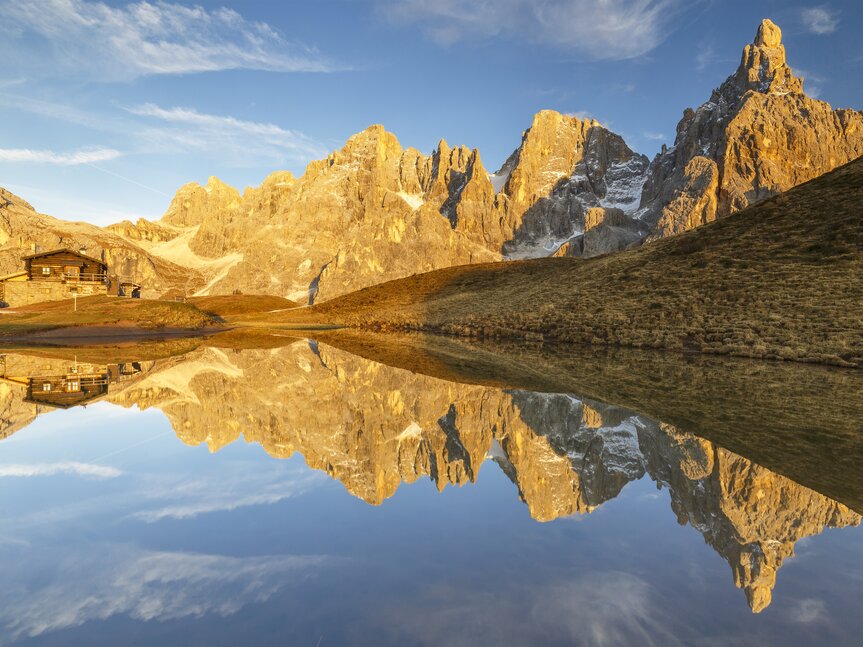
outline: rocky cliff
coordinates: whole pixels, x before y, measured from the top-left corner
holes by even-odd
[[[637,223],[626,217],[636,212],[648,165],[648,158],[633,152],[620,137],[592,119],[583,120],[551,111],[542,111],[535,116],[532,126],[524,133],[521,145],[493,177],[503,186],[496,203],[501,232],[490,243],[499,245],[509,258],[526,258],[551,255],[567,242],[571,254],[588,255],[618,251],[639,238],[624,236],[615,241],[602,242],[598,236],[586,237],[586,231],[593,230],[611,232],[611,226],[638,231]]]
[[[181,188],[161,222],[120,223],[111,230],[134,240],[153,239],[146,248],[151,254],[207,272],[209,281],[201,293],[252,292],[275,293],[310,302],[360,288],[384,280],[456,264],[498,260],[501,254],[463,234],[456,222],[472,209],[483,210],[492,188],[477,151],[462,147],[451,149],[443,140],[432,155],[426,156],[413,149],[403,149],[394,135],[376,125],[352,137],[345,146],[325,159],[311,163],[301,179],[282,172],[269,176],[260,187],[247,189],[242,195],[213,177],[205,187],[192,184]]]
[[[548,255],[566,243],[568,253],[589,255],[618,250],[640,239],[638,223],[627,216],[635,211],[649,161],[629,149],[621,138],[595,122],[546,111],[537,114],[521,145],[497,173],[488,174],[477,151],[463,146],[452,148],[443,140],[430,155],[402,148],[395,136],[376,125],[352,137],[343,148],[323,160],[312,162],[300,179],[282,171],[269,176],[261,186],[241,193],[212,177],[205,186],[190,183],[179,190],[161,221],[123,222],[109,229],[144,248],[154,257],[190,267],[207,277],[200,293],[269,292],[314,302],[387,280],[452,265]]]
[[[661,237],[681,232],[722,217],[816,177],[863,155],[863,113],[853,110],[833,110],[829,104],[808,97],[803,91],[803,80],[797,77],[788,65],[779,27],[765,19],[759,27],[754,42],[745,46],[739,68],[697,110],[687,109],[678,125],[674,146],[664,151],[652,161],[638,216],[651,227],[651,237]]]

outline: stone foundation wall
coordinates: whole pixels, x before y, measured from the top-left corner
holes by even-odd
[[[82,283],[77,285],[69,283],[41,281],[8,281],[5,286],[5,297],[1,305],[8,307],[17,307],[41,302],[65,299],[72,299],[75,289],[79,297],[98,295],[107,295],[107,287],[103,284],[90,284]]]

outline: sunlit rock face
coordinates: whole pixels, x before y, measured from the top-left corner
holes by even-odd
[[[376,364],[336,349],[302,342],[278,351],[247,351],[236,355],[210,348],[140,382],[133,388],[110,398],[118,404],[160,408],[168,415],[178,436],[188,444],[206,443],[213,452],[243,436],[249,442],[259,442],[270,455],[283,459],[299,451],[311,467],[322,470],[342,482],[351,493],[374,505],[392,496],[402,482],[409,483],[428,476],[438,488],[474,482],[486,458],[503,459],[514,471],[509,471],[535,517],[545,520],[587,509],[580,496],[577,474],[572,473],[567,459],[557,454],[521,420],[511,396],[499,390],[461,385]],[[543,477],[530,479],[535,470],[542,470]],[[553,470],[558,478],[547,478],[547,470]]]
[[[174,289],[185,291],[201,286],[201,278],[195,270],[179,266],[167,260],[152,257],[135,241],[115,232],[82,222],[68,222],[39,213],[27,202],[0,187],[0,276],[24,269],[21,257],[39,251],[47,251],[60,248],[68,248],[104,260],[108,265],[110,274],[122,277],[129,277],[142,285],[144,297],[154,297]]]
[[[651,236],[660,237],[682,232],[727,215],[816,177],[863,155],[863,112],[841,109],[833,110],[829,104],[808,97],[803,90],[803,80],[795,76],[788,65],[779,27],[765,19],[758,29],[754,42],[745,46],[739,68],[697,110],[687,109],[679,123],[674,146],[657,156],[650,165],[649,179],[644,187],[639,215],[651,228]]]
[[[154,257],[194,269],[205,278],[200,294],[240,291],[279,294],[304,302],[316,302],[383,281],[453,265],[495,261],[505,257],[548,256],[569,240],[568,254],[589,255],[620,249],[640,239],[639,224],[628,216],[636,208],[649,161],[631,151],[621,138],[595,122],[543,110],[523,136],[523,142],[497,174],[487,173],[478,151],[441,142],[430,155],[402,148],[395,136],[376,125],[350,138],[344,147],[323,160],[312,162],[300,179],[282,171],[269,176],[261,186],[241,193],[212,177],[205,186],[190,183],[179,190],[163,218],[155,223],[143,220],[110,226],[109,230],[141,246]]]
[[[462,147],[451,149],[443,140],[432,155],[426,156],[413,149],[403,149],[394,135],[375,125],[349,139],[345,146],[325,159],[312,162],[299,180],[284,171],[269,176],[260,187],[247,189],[242,195],[213,177],[205,187],[193,184],[182,187],[162,220],[155,226],[175,228],[175,237],[147,248],[151,254],[204,271],[208,281],[201,293],[274,293],[307,302],[328,298],[382,281],[456,264],[499,260],[500,254],[463,233],[461,224],[471,211],[489,208],[493,199],[492,188],[477,152]],[[154,224],[144,221],[134,225],[125,222],[114,229],[134,238],[133,227],[149,230]]]
[[[847,507],[699,437],[619,407],[566,394],[549,394],[457,383],[383,365],[320,343],[301,341],[279,349],[234,351],[206,347],[172,359],[135,364],[135,373],[125,381],[113,381],[103,399],[126,407],[157,408],[165,413],[179,439],[190,445],[205,444],[214,452],[241,438],[258,444],[275,459],[301,454],[310,468],[324,471],[360,499],[376,506],[395,494],[400,485],[427,478],[439,489],[475,483],[483,469],[498,467],[509,477],[532,518],[545,522],[575,514],[587,514],[618,496],[628,484],[647,476],[669,491],[671,506],[680,523],[691,525],[730,564],[735,584],[744,591],[753,612],[769,606],[778,571],[800,539],[820,533],[825,528],[858,525],[862,517]],[[0,438],[24,427],[45,409],[26,403],[22,373],[58,370],[45,367],[47,359],[7,355],[3,363],[10,372],[0,384]],[[54,361],[61,370],[69,360]]]

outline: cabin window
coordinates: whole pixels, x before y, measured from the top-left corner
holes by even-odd
[[[51,273],[51,268],[49,267],[42,267],[42,274],[45,275],[50,275]]]
[[[69,381],[66,385],[66,391],[69,392],[76,392],[80,390],[80,383],[77,381]]]
[[[50,392],[52,389],[52,384],[47,382],[42,384],[42,391],[45,392]]]

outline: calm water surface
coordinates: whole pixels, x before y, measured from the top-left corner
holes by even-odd
[[[709,408],[697,398],[681,408],[634,386],[614,397],[633,409],[588,395],[441,377],[443,370],[394,368],[323,343],[300,340],[272,348],[241,350],[200,346],[154,361],[138,350],[7,352],[0,361],[0,645],[818,645],[858,645],[863,628],[863,539],[859,463],[830,455],[860,456],[859,402],[810,400],[793,392],[783,401],[785,374],[777,374],[773,405]],[[825,371],[831,392],[855,392],[857,376]],[[657,401],[666,420],[646,415]],[[605,372],[627,376],[626,366],[613,365]],[[655,372],[644,383],[661,383]]]

